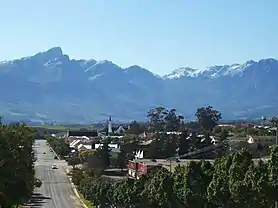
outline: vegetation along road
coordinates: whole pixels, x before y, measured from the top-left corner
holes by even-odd
[[[75,208],[82,207],[79,201],[75,196],[65,171],[66,165],[63,161],[54,160],[54,153],[52,153],[47,145],[45,140],[38,140],[35,142],[34,149],[35,155],[37,159],[35,166],[36,173],[36,177],[42,180],[43,185],[39,188],[35,189],[35,193],[29,205],[31,207],[59,208]],[[52,169],[53,164],[57,164],[57,169]]]

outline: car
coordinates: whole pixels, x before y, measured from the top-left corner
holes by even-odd
[[[46,152],[43,152],[43,154],[46,154]]]
[[[57,169],[57,168],[56,164],[53,164],[52,167],[52,169]]]
[[[51,150],[50,148],[50,152],[53,152],[52,148]]]

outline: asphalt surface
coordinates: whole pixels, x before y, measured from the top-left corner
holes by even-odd
[[[35,189],[31,202],[24,207],[41,208],[39,207],[48,208],[80,208],[82,207],[79,200],[76,197],[73,191],[69,180],[66,174],[66,169],[67,165],[64,161],[54,160],[54,154],[47,145],[45,140],[36,140],[34,147],[34,152],[37,159],[35,163],[36,177],[42,180],[42,186]],[[52,164],[56,164],[58,169],[52,169]]]

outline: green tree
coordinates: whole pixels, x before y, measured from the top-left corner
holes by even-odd
[[[178,150],[179,148],[178,154],[180,155],[185,154],[189,152],[190,144],[189,135],[187,131],[183,131],[181,135],[179,137]]]
[[[227,155],[229,152],[229,144],[228,137],[229,133],[226,129],[222,129],[219,133],[219,134],[215,136],[216,138],[216,153],[218,157],[221,156]]]
[[[147,198],[148,200],[144,202],[144,207],[154,207],[161,208],[176,207],[176,199],[173,193],[173,180],[171,172],[170,172],[165,169],[161,169],[161,170],[152,175],[152,176],[148,182],[145,186],[144,190],[141,192],[142,196]]]
[[[144,132],[144,128],[136,121],[132,121],[129,126],[129,128],[128,133],[138,135]]]
[[[260,208],[271,207],[272,203],[271,202],[270,194],[271,192],[268,175],[268,165],[264,163],[264,162],[260,160],[258,164],[259,165],[251,165],[246,173],[245,178],[245,185],[247,186],[248,192],[247,196],[248,204],[245,206],[248,208],[248,207],[253,208]]]
[[[232,163],[232,157],[230,156],[226,156],[218,158],[217,158],[214,163],[214,170],[212,179],[207,189],[207,197],[209,205],[209,207],[229,207],[231,201],[230,200],[231,194],[229,188],[229,170]]]
[[[269,122],[270,122],[270,123],[273,127],[277,127],[278,125],[278,117],[275,116],[271,118]]]
[[[71,177],[72,177],[72,181],[74,185],[79,186],[81,181],[84,179],[84,175],[83,170],[82,170],[78,168],[73,168],[70,173]]]
[[[118,207],[127,208],[134,207],[138,207],[139,203],[137,202],[141,201],[138,199],[140,193],[138,193],[136,192],[136,188],[134,187],[135,183],[135,180],[130,179],[126,179],[126,180],[118,182],[114,184],[113,183],[111,199],[108,201],[112,202],[113,207]]]
[[[79,159],[77,154],[73,154],[69,157],[68,161],[68,165],[71,165],[74,169],[76,166],[76,165],[80,164],[80,159]]]
[[[117,166],[121,169],[127,168],[126,167],[126,166],[128,162],[127,154],[125,153],[123,149],[121,149],[119,154],[117,156]]]
[[[79,160],[80,158],[81,163],[87,163],[88,159],[90,156],[95,154],[96,152],[96,150],[94,149],[90,150],[85,150],[81,151],[78,155]]]
[[[233,154],[232,161],[232,163],[229,170],[229,182],[230,198],[233,205],[233,207],[248,207],[250,203],[249,198],[250,198],[248,186],[246,186],[245,181],[246,172],[254,165],[252,159],[252,155],[245,149],[243,149]]]
[[[203,161],[199,162],[191,161],[185,166],[180,166],[176,167],[173,175],[174,181],[174,192],[181,203],[186,207],[190,207],[203,208],[204,205],[207,204],[207,199],[206,195],[208,186],[212,178],[213,166],[208,162]]]
[[[184,120],[184,117],[180,115],[177,115],[176,110],[177,109],[170,109],[167,114],[164,118],[165,122],[165,125],[166,131],[171,132],[175,131],[179,131],[183,120]]]
[[[213,128],[217,125],[219,121],[222,117],[221,118],[221,113],[216,110],[211,106],[207,106],[209,107],[204,107],[197,109],[197,110],[196,114],[195,114],[197,118],[197,122],[203,130],[210,132],[212,132]]]
[[[11,207],[15,205],[18,205],[23,203],[31,197],[34,186],[38,185],[34,176],[34,164],[33,166],[34,157],[33,153],[32,146],[35,140],[35,135],[34,131],[23,124],[18,124],[2,125],[1,123],[0,128],[0,171],[0,207]]]
[[[271,197],[273,204],[275,200],[275,204],[276,203],[278,202],[278,146],[273,146],[271,150],[270,159],[268,162],[269,182],[270,181],[271,190],[269,193],[269,194]]]
[[[61,157],[63,157],[69,155],[70,151],[70,149],[69,144],[64,141],[64,139],[54,137],[50,136],[47,136],[46,139],[49,145],[52,147],[56,154],[57,154]]]
[[[168,110],[163,107],[155,107],[157,108],[153,108],[148,111],[147,117],[149,121],[148,122],[150,126],[152,131],[155,132],[160,132],[165,130],[165,116],[167,116],[168,112]]]
[[[102,161],[103,167],[105,169],[109,167],[110,165],[110,150],[111,152],[109,145],[110,142],[108,141],[104,141],[101,147],[97,150],[96,154],[98,158]]]

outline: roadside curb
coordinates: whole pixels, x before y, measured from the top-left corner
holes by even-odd
[[[76,196],[81,203],[84,208],[88,208],[88,206],[84,203],[79,194],[76,188],[76,187],[72,182],[72,178],[71,177],[67,175],[68,178],[70,182],[72,188]],[[68,168],[65,168],[66,174],[70,173],[69,172]]]

